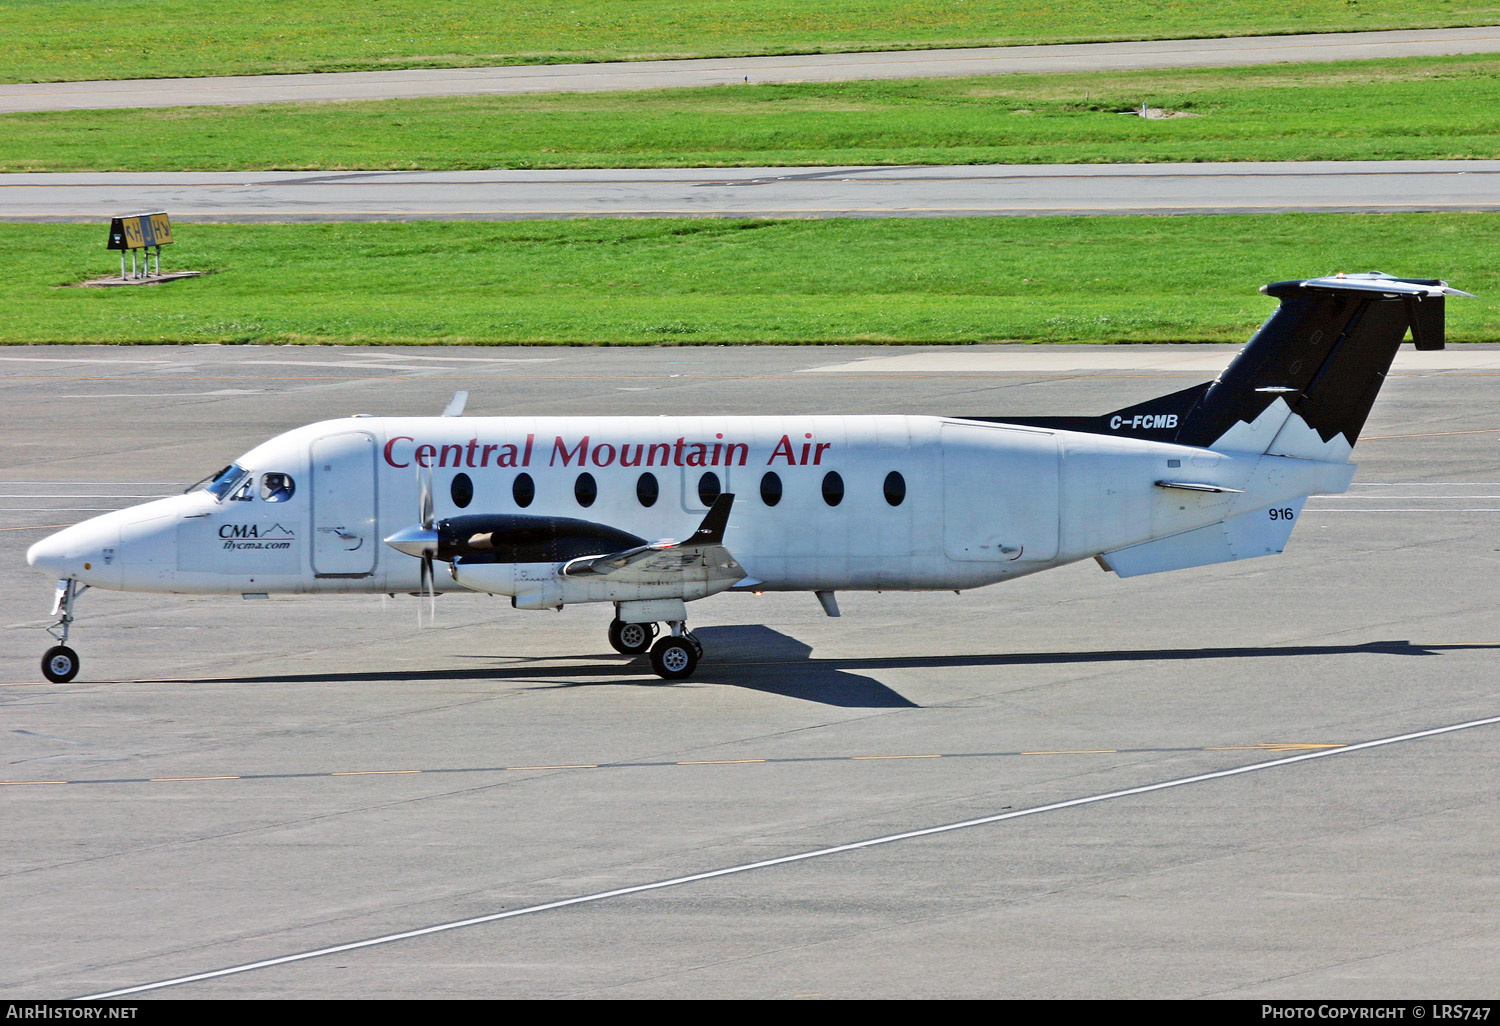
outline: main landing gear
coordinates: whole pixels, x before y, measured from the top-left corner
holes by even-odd
[[[608,635],[610,645],[620,654],[635,655],[642,654],[650,649],[653,639],[657,636],[658,628],[655,623],[626,623],[617,618],[610,623]]]
[[[669,621],[671,633],[652,642],[659,632],[656,623],[628,623],[615,619],[609,627],[609,642],[621,654],[637,655],[648,651],[653,671],[660,677],[670,680],[684,679],[693,673],[703,654],[702,644],[687,630],[684,621]]]
[[[51,683],[65,683],[74,679],[79,671],[80,665],[77,653],[66,645],[72,620],[74,599],[89,587],[78,584],[73,578],[59,581],[52,614],[60,617],[58,621],[46,630],[60,643],[46,651],[41,662],[42,673]]]

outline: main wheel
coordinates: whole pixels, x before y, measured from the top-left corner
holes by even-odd
[[[58,645],[46,651],[41,662],[42,672],[49,681],[55,683],[65,683],[74,679],[79,671],[79,660],[76,652],[67,646]]]
[[[616,619],[610,623],[608,635],[610,644],[618,653],[634,655],[644,653],[649,649],[657,631],[656,623],[629,623]]]
[[[651,650],[651,662],[654,671],[662,678],[672,680],[685,678],[692,674],[699,660],[699,650],[682,638],[674,636],[660,638]]]

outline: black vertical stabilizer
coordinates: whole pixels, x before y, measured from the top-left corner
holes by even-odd
[[[1240,423],[1251,423],[1280,399],[1325,442],[1340,434],[1353,446],[1397,350],[1409,330],[1419,349],[1443,349],[1444,295],[1467,295],[1432,279],[1400,279],[1377,273],[1272,283],[1261,290],[1281,303],[1216,380],[1097,417],[985,418],[980,419],[1209,447]]]

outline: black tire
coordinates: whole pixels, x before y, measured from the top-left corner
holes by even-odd
[[[618,652],[629,655],[636,655],[649,651],[658,629],[654,623],[627,623],[617,619],[611,622],[608,633],[610,645]]]
[[[699,659],[701,660],[703,653],[703,647],[697,636],[690,632],[684,632],[683,636],[694,648]]]
[[[666,636],[657,641],[651,650],[651,662],[653,670],[662,678],[670,680],[684,679],[693,673],[699,661],[699,653],[698,648],[682,638],[674,636]]]
[[[42,659],[41,664],[43,674],[51,683],[67,683],[77,676],[80,666],[79,659],[76,652],[67,646],[58,645],[47,650]]]

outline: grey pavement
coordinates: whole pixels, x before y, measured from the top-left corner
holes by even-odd
[[[145,596],[89,591],[78,604],[83,676],[65,687],[36,684],[52,583],[23,564],[25,546],[55,525],[182,487],[266,437],[310,420],[355,413],[436,413],[465,388],[471,414],[760,412],[1057,414],[1103,412],[1204,379],[1234,347],[1123,347],[1108,361],[1046,347],[533,349],[169,347],[27,347],[0,366],[0,812],[0,997],[34,999],[95,993],[856,842],[1266,763],[1268,768],[422,936],[152,992],[159,997],[1231,997],[1264,1000],[1492,996],[1500,937],[1494,723],[1351,752],[1328,748],[1486,720],[1500,714],[1495,533],[1500,514],[1494,348],[1400,355],[1354,455],[1360,469],[1349,494],[1311,501],[1285,555],[1126,581],[1084,564],[965,594],[842,593],[836,621],[810,595],[720,596],[692,607],[708,653],[699,679],[670,686],[607,647],[599,607],[526,614],[485,596],[440,596],[435,626],[417,628],[415,599]]]
[[[1500,209],[1500,161],[1387,161],[1087,165],[577,170],[573,171],[28,173],[0,175],[0,221],[95,221],[135,210],[165,210],[180,221],[498,220],[578,217],[705,217],[976,216],[1084,214],[1263,213],[1290,211],[1381,212]]]
[[[1221,66],[1482,53],[1500,51],[1500,27],[1465,28],[984,48],[476,68],[0,85],[0,112],[388,99],[456,95],[496,95],[541,92],[584,92],[781,82],[820,82],[875,79]]]

